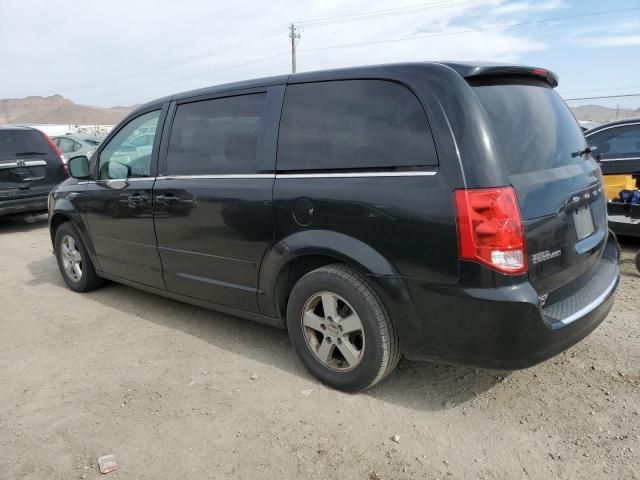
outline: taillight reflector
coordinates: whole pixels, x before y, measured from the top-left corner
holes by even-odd
[[[454,192],[456,209],[459,245],[459,258],[467,260],[478,261],[500,272],[510,274],[519,274],[527,271],[527,266],[523,224],[519,209],[515,192],[511,186],[485,189],[461,189]]]
[[[46,133],[42,132],[41,132],[43,136],[48,143],[54,150],[60,159],[61,162],[63,166],[64,171],[67,176],[69,175],[66,159],[63,154],[59,148],[51,139]]]

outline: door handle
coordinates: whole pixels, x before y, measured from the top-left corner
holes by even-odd
[[[158,195],[154,198],[158,201],[166,204],[173,203],[179,200],[179,198],[175,196],[171,195],[166,195],[168,196],[162,195]]]
[[[138,193],[136,193],[129,196],[129,201],[133,204],[139,205],[147,201],[148,197],[144,194]]]

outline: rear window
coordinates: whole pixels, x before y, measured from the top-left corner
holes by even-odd
[[[417,97],[405,87],[393,82],[378,80],[347,80],[288,85],[286,90],[278,143],[278,171],[356,169],[390,169],[436,165],[437,161],[432,138],[424,111]]]
[[[0,160],[35,154],[48,154],[53,153],[51,148],[41,132],[30,130],[0,130]]]
[[[578,154],[586,145],[581,129],[567,106],[554,90],[542,83],[531,83],[518,84],[476,84],[473,88],[489,119],[494,137],[498,143],[507,169],[510,174],[526,173],[560,167],[584,161],[585,157]]]

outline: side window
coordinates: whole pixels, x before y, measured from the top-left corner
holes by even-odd
[[[597,147],[594,154],[597,156],[603,156],[640,157],[640,125],[627,125],[608,129],[596,133],[588,138],[588,142],[590,146]]]
[[[389,81],[375,80],[348,80],[289,85],[286,90],[279,135],[277,165],[279,171],[353,169],[389,169],[437,165],[437,159],[431,134],[423,108],[416,96],[404,86]]]
[[[156,129],[160,115],[160,109],[137,117],[125,125],[109,142],[100,153],[98,179],[119,179],[137,177],[150,177],[151,165],[151,159]],[[144,141],[139,141],[139,137],[144,137]],[[152,134],[142,133],[150,130]]]
[[[166,169],[166,175],[190,175],[255,173],[257,169],[257,143],[260,131],[262,113],[266,94],[260,93],[214,99],[182,104],[177,107],[169,140]]]

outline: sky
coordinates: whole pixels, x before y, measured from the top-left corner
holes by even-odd
[[[289,24],[293,22],[298,32],[297,71],[405,61],[470,60],[509,62],[548,68],[560,75],[559,93],[565,98],[640,93],[640,0],[400,0],[393,2],[378,0],[316,0],[312,1],[256,0],[225,1],[213,0],[111,0],[107,2],[60,0],[0,0],[0,98],[61,94],[77,103],[103,106],[132,105],[177,92],[239,80],[291,72]],[[640,107],[640,96],[607,100],[577,102],[636,108]]]

